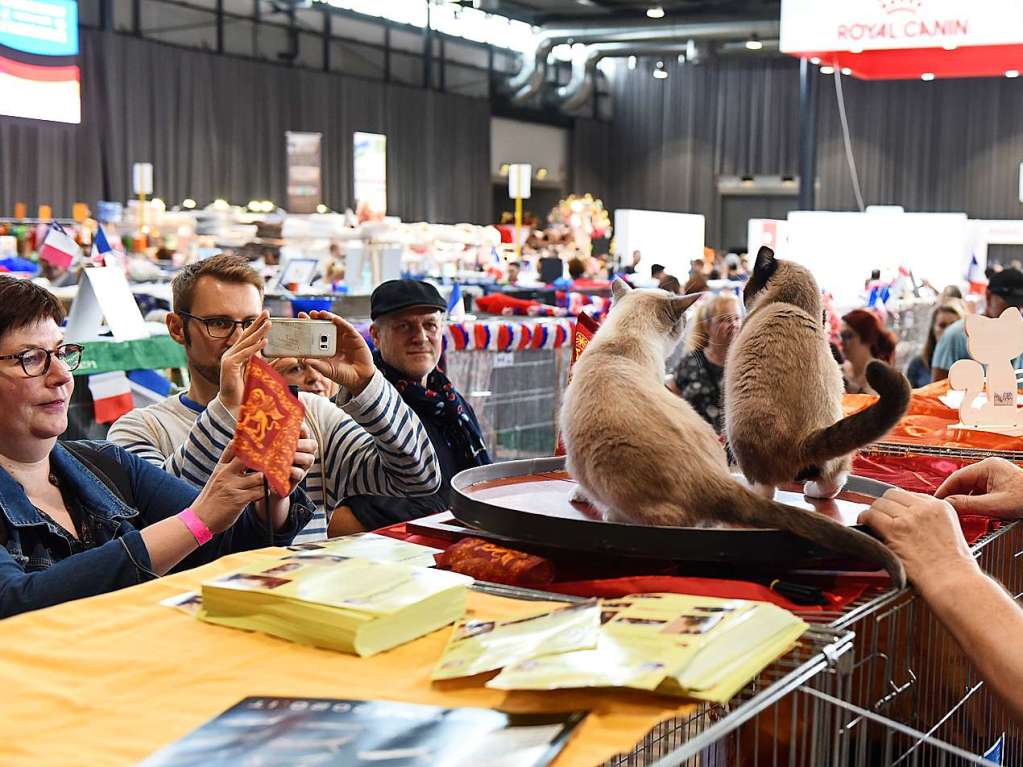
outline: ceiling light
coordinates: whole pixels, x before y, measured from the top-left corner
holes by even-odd
[[[667,79],[668,75],[667,71],[664,68],[664,61],[657,61],[655,68],[653,72],[653,77],[656,79]]]
[[[541,167],[536,170],[536,178],[539,180],[544,180],[548,175],[548,169]]]
[[[634,70],[637,65],[637,59],[634,55],[628,57],[627,61],[627,65],[630,70]]]
[[[186,198],[182,203],[182,207],[186,209],[192,209],[196,208],[197,204],[195,200],[190,198]]]
[[[825,65],[820,67],[820,73],[826,75],[830,75],[834,73],[834,67],[829,65]]]
[[[647,16],[652,19],[659,19],[664,17],[665,13],[663,9],[659,6],[655,6],[650,8],[646,12]]]
[[[921,75],[921,80],[926,81],[931,81],[935,79],[934,73],[926,72]]]
[[[684,64],[686,61],[685,54],[679,54],[677,58],[678,65],[679,64]]]
[[[852,69],[848,67],[844,67],[840,70],[842,74],[847,76],[852,74]]]
[[[212,208],[216,210],[226,210],[230,208],[229,203],[225,199],[221,198],[216,198],[212,204]]]
[[[755,36],[751,36],[751,38],[745,42],[745,46],[748,50],[755,51],[761,50],[763,47],[763,43],[756,38]]]
[[[812,65],[819,65],[821,60],[817,57],[812,57],[810,60]]]
[[[952,43],[945,43],[942,47],[943,47],[943,49],[947,51],[951,51],[956,50],[958,46],[956,44]]]
[[[1020,70],[1008,70],[1004,73],[1006,78],[1014,79],[1020,76]]]

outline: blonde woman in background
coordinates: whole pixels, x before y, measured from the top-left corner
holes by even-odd
[[[911,361],[906,372],[906,376],[914,388],[925,386],[932,382],[931,363],[935,348],[946,328],[965,317],[966,309],[961,299],[947,298],[934,309],[932,316],[927,338],[920,354]]]
[[[737,296],[731,293],[723,293],[700,302],[689,325],[685,352],[668,384],[670,388],[685,399],[720,434],[724,427],[724,417],[722,391],[722,381],[727,352],[739,329],[741,322],[741,305]]]

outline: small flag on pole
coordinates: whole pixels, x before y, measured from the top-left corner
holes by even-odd
[[[55,220],[51,225],[40,250],[40,259],[58,268],[67,269],[81,250],[78,245]]]
[[[113,266],[117,261],[116,256],[106,237],[104,230],[99,226],[93,244],[91,256],[94,264],[98,266]]]
[[[979,261],[974,253],[971,258],[967,272],[966,278],[969,285],[969,293],[983,293],[988,283],[985,272],[980,266]]]
[[[88,386],[94,402],[95,420],[99,424],[112,423],[126,413],[134,409],[134,401],[129,380],[124,372],[116,371],[89,376]]]
[[[447,310],[448,319],[455,321],[462,320],[465,316],[465,309],[461,289],[459,283],[455,283],[449,296]]]

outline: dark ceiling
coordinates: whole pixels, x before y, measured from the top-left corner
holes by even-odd
[[[486,9],[535,24],[583,21],[636,20],[646,18],[646,10],[654,6],[660,6],[665,12],[664,19],[677,21],[704,18],[778,19],[780,14],[780,0],[488,0]]]

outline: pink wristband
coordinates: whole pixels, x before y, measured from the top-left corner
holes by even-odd
[[[181,520],[200,546],[210,541],[213,536],[210,530],[189,507],[175,515]]]

